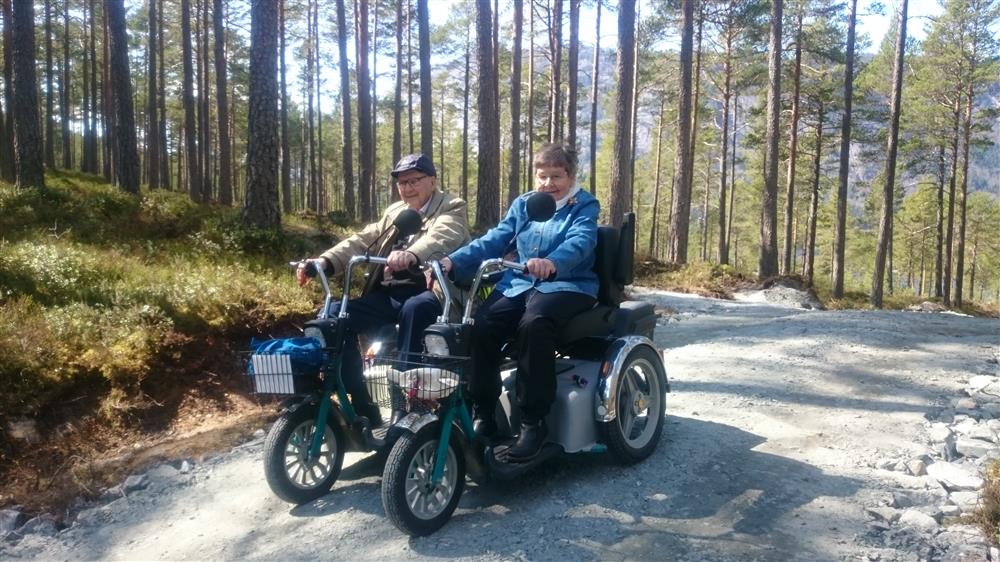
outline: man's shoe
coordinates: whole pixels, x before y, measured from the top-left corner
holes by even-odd
[[[514,461],[527,461],[537,456],[546,442],[547,434],[547,428],[543,420],[534,423],[526,422],[521,422],[520,434],[515,445],[510,448],[508,452],[509,458]]]
[[[355,411],[357,415],[366,417],[368,420],[371,428],[376,428],[381,426],[383,422],[382,420],[380,411],[377,405],[372,403],[368,403],[366,404],[362,404],[355,406]]]

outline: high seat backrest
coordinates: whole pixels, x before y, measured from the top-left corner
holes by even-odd
[[[625,213],[621,229],[606,225],[599,225],[598,232],[594,269],[599,281],[598,302],[602,305],[616,307],[624,300],[624,286],[633,282],[633,270],[635,217],[634,213]]]

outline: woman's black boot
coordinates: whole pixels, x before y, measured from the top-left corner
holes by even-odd
[[[508,455],[511,460],[518,461],[528,461],[535,457],[541,450],[546,441],[547,435],[547,429],[544,420],[533,421],[525,420],[521,424],[519,437],[515,445],[510,448]]]

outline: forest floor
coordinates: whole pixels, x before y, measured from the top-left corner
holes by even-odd
[[[893,311],[816,311],[770,303],[726,300],[636,288],[636,296],[654,303],[662,315],[654,339],[663,348],[671,384],[664,437],[655,453],[644,462],[623,469],[601,457],[570,457],[548,463],[530,476],[510,483],[469,486],[452,521],[432,537],[410,540],[395,530],[382,511],[379,490],[381,468],[372,456],[349,454],[341,479],[330,494],[300,508],[284,504],[268,491],[259,462],[269,409],[237,397],[228,402],[189,400],[175,426],[162,429],[159,453],[144,453],[156,435],[147,435],[142,443],[123,442],[117,454],[132,460],[170,460],[147,472],[147,481],[123,494],[118,489],[97,500],[66,505],[65,529],[53,534],[33,533],[0,545],[0,558],[61,559],[322,558],[347,559],[644,559],[669,557],[680,560],[740,560],[941,559],[971,545],[985,559],[987,544],[958,522],[930,530],[878,523],[871,514],[901,493],[914,494],[927,483],[885,468],[885,461],[927,453],[929,421],[942,414],[973,375],[1000,375],[996,362],[1000,347],[1000,321],[954,314]],[[238,436],[250,434],[250,440],[231,448]],[[137,463],[120,475],[142,470]]]

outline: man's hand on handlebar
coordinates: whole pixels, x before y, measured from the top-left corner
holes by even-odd
[[[404,250],[395,250],[388,255],[385,270],[386,275],[396,271],[404,271],[419,265],[419,261],[416,255],[411,252]]]
[[[541,280],[547,280],[551,277],[554,277],[556,273],[556,266],[551,260],[544,258],[530,258],[525,264],[525,268],[526,272]]]

